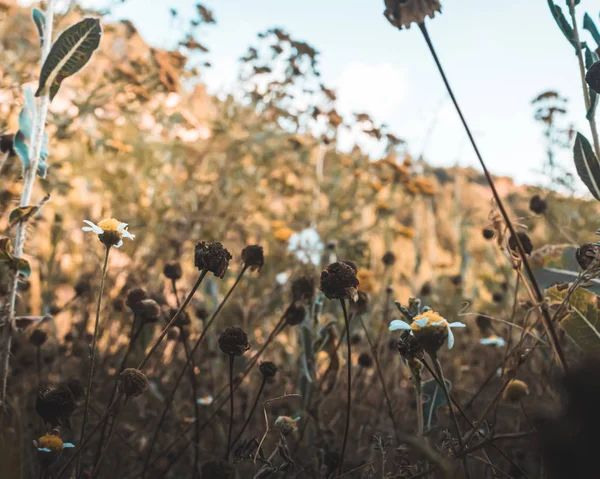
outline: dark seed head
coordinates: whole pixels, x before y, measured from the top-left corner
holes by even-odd
[[[140,395],[148,389],[148,381],[143,372],[138,369],[132,368],[128,368],[119,374],[119,390],[128,397],[135,397]]]
[[[222,279],[227,271],[232,256],[226,248],[219,242],[207,243],[202,241],[197,243],[195,249],[195,266],[201,271],[206,270],[213,273],[217,277]]]
[[[455,286],[459,286],[461,284],[462,280],[462,279],[461,275],[454,275],[450,277],[450,279],[451,283]]]
[[[209,316],[209,311],[208,311],[206,303],[202,302],[198,302],[200,303],[197,303],[195,309],[195,313],[196,317],[202,321],[206,320]]]
[[[351,336],[351,344],[353,345],[357,345],[361,343],[362,342],[362,338],[360,334],[356,333]]]
[[[415,359],[419,359],[419,360],[424,358],[424,351],[418,340],[412,335],[408,333],[404,333],[401,338],[397,341],[395,345],[398,351],[404,360],[408,362],[414,361]]]
[[[177,340],[179,337],[179,330],[176,328],[170,328],[167,332],[167,339],[170,340]]]
[[[284,315],[287,324],[291,326],[295,326],[301,323],[305,319],[307,310],[302,301],[296,301],[292,302],[285,312]]]
[[[273,362],[269,361],[265,361],[260,364],[259,369],[262,375],[266,378],[273,378],[276,374],[278,370],[277,366]]]
[[[395,254],[392,252],[388,251],[383,255],[382,260],[383,264],[386,266],[391,266],[395,264],[396,258]]]
[[[533,250],[533,245],[528,235],[524,232],[517,232],[517,235],[520,241],[526,255],[530,255]],[[517,242],[514,236],[511,236],[508,241],[508,245],[511,251],[516,254],[519,252]]]
[[[494,302],[498,304],[498,303],[502,303],[504,299],[504,295],[501,293],[497,293],[494,293],[492,297],[493,301]]]
[[[313,277],[305,276],[301,276],[294,280],[291,287],[292,295],[292,301],[302,301],[311,302],[314,296],[315,290],[315,281]]]
[[[233,328],[227,328],[220,336],[218,340],[220,348],[224,353],[230,356],[242,356],[250,347],[247,334],[239,327],[235,327]]]
[[[420,292],[420,296],[424,296],[423,297],[431,295],[432,291],[432,289],[430,283],[427,282],[422,285]]]
[[[186,311],[181,311],[178,316],[173,325],[175,327],[182,327],[191,324],[191,321],[189,316]],[[169,319],[173,318],[177,311],[178,310],[174,308],[170,308],[169,311]]]
[[[490,228],[485,228],[482,230],[482,234],[483,236],[486,240],[490,240],[494,238],[495,234],[494,230]]]
[[[29,338],[29,341],[34,345],[38,347],[40,347],[47,341],[48,337],[47,333],[44,331],[39,329],[35,329],[31,334]]]
[[[366,368],[371,368],[373,365],[373,357],[369,354],[365,352],[364,352],[359,355],[358,359],[358,363],[361,367]]]
[[[259,245],[249,245],[244,248],[241,255],[244,266],[249,267],[251,271],[260,271],[264,264],[264,256],[263,247]]]
[[[596,62],[592,64],[588,71],[586,75],[586,81],[590,88],[596,93],[600,94],[600,61],[596,61]]]
[[[161,309],[157,302],[152,299],[144,299],[136,304],[135,309],[136,313],[138,314],[142,321],[149,324],[157,322],[160,318],[161,314]]]
[[[176,261],[170,261],[165,264],[163,271],[164,274],[167,278],[175,281],[181,279],[182,275],[183,275],[182,268],[180,263]]]
[[[126,302],[127,306],[133,311],[137,313],[136,308],[138,304],[143,300],[147,299],[148,295],[146,291],[142,288],[136,288],[129,291]]]
[[[540,215],[546,212],[548,208],[547,202],[538,195],[532,196],[530,200],[529,207],[532,212]]]
[[[487,314],[483,313],[479,314],[476,318],[476,323],[482,335],[487,336],[492,328],[492,321],[488,316]]]
[[[44,388],[39,390],[36,400],[36,411],[43,420],[55,427],[62,425],[70,428],[70,418],[76,406],[73,394],[69,388],[61,386],[56,388]]]
[[[577,261],[579,265],[583,270],[587,270],[599,257],[600,252],[600,248],[598,245],[592,244],[587,243],[580,246],[576,251],[575,256]]]
[[[77,282],[74,287],[76,295],[80,296],[90,291],[91,287],[91,278],[87,275],[83,275]]]
[[[349,262],[337,262],[329,265],[321,274],[321,279],[320,290],[330,299],[349,299],[356,301],[358,294],[357,290],[359,282],[356,276],[357,270],[354,264],[350,265]]]

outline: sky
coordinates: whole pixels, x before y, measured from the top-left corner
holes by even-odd
[[[379,122],[386,122],[393,133],[406,140],[412,156],[423,154],[428,162],[437,165],[477,166],[477,161],[420,32],[416,25],[407,31],[399,31],[391,26],[383,16],[384,0],[204,0],[204,4],[213,11],[218,25],[205,27],[198,39],[212,50],[205,57],[214,67],[202,70],[202,78],[211,93],[222,94],[231,91],[236,81],[238,60],[256,39],[256,33],[275,26],[283,27],[296,39],[307,41],[320,51],[319,59],[323,82],[337,90],[339,112],[348,115],[354,112],[368,112]],[[545,149],[541,126],[533,120],[532,98],[543,91],[553,89],[568,99],[569,121],[589,138],[577,61],[572,48],[557,28],[545,0],[504,0],[500,2],[476,0],[443,1],[443,13],[427,23],[428,30],[460,104],[489,167],[493,173],[512,176],[520,183],[535,183],[543,180],[535,172],[545,159]],[[132,19],[148,43],[164,47],[172,45],[180,35],[180,26],[169,18],[169,7],[176,8],[183,20],[195,16],[194,0],[128,0],[112,10],[115,17]],[[582,0],[578,9],[580,22],[586,10],[599,24],[600,0]],[[569,151],[560,156],[565,165],[574,171]],[[556,0],[566,13],[565,0]]]

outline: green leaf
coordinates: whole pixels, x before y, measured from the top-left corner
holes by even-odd
[[[70,27],[61,34],[53,45],[42,67],[39,86],[35,96],[49,93],[51,101],[58,91],[63,80],[81,70],[89,60],[94,51],[98,48],[102,32],[99,18],[87,18]]]
[[[594,116],[598,101],[598,93],[591,88],[589,88],[590,100],[590,107],[586,114],[586,118],[589,122]],[[600,60],[597,53],[593,51],[588,47],[585,50],[585,59],[586,67],[589,72],[594,64]]]
[[[587,139],[582,134],[578,132],[576,138],[574,146],[574,160],[577,172],[581,179],[595,198],[600,201],[600,165],[594,153],[591,145]]]
[[[573,30],[570,24],[565,17],[560,7],[554,4],[552,0],[548,0],[548,4],[550,8],[552,14],[557,24],[567,40],[571,43],[573,47],[577,49],[577,44]]]
[[[9,225],[11,228],[14,224],[27,221],[45,204],[50,200],[50,196],[46,195],[38,204],[23,207],[19,207],[12,210],[9,216]]]
[[[578,289],[571,296],[568,302],[568,308],[566,308],[566,314],[563,318],[559,318],[560,325],[579,347],[589,353],[600,354],[600,311],[599,306],[600,298],[594,294],[584,289]],[[551,304],[558,305],[563,302],[567,294],[568,290],[564,288],[561,292],[556,286],[547,290],[546,292]]]
[[[597,28],[592,19],[587,13],[585,13],[583,23],[583,28],[587,30],[591,35],[599,47],[600,47],[600,33]]]
[[[45,17],[43,13],[37,8],[33,8],[32,15],[33,20],[37,28],[40,40],[40,46],[44,45],[43,44],[43,39],[45,27]]]
[[[423,402],[423,410],[424,420],[427,428],[431,427],[435,411],[447,403],[444,392],[438,383],[436,379],[431,379],[422,383],[421,395],[421,399]],[[444,380],[449,391],[450,391],[452,384],[448,379]]]
[[[14,138],[13,148],[20,158],[22,163],[22,170],[24,174],[32,158],[30,156],[31,152],[30,149],[33,138],[33,126],[34,120],[37,115],[37,109],[34,96],[30,87],[24,87],[24,104],[19,116],[19,129]],[[45,132],[37,168],[37,174],[42,178],[46,177],[48,166],[46,161],[49,154],[48,149],[48,136]]]
[[[9,267],[15,271],[19,274],[28,278],[31,273],[31,268],[27,260],[13,256],[12,251],[11,242],[9,238],[5,237],[0,238],[0,262],[5,262],[9,263]]]

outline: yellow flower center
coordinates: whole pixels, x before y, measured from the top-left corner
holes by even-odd
[[[440,327],[446,328],[448,324],[447,320],[440,315],[440,314],[433,311],[428,311],[424,313],[416,316],[415,316],[411,325],[411,330],[416,331],[432,327]],[[423,326],[420,326],[415,322],[423,319],[427,319],[427,323]],[[438,323],[442,322],[441,324],[437,324],[434,326],[433,323]]]
[[[118,227],[120,223],[119,221],[113,218],[107,218],[102,220],[98,223],[98,227],[99,227],[105,232],[116,232]]]
[[[60,437],[55,435],[51,435],[47,434],[39,438],[37,442],[39,448],[44,448],[49,449],[53,452],[58,452],[62,451],[63,447],[63,442]]]

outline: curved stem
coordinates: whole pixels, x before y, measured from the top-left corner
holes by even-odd
[[[92,479],[96,478],[99,474],[102,464],[108,450],[110,443],[112,437],[121,412],[124,408],[127,402],[128,398],[126,397],[121,407],[116,411],[114,419],[112,423],[111,429],[108,435],[105,446],[101,453],[99,458],[93,470],[92,475]],[[105,421],[105,425],[106,423],[109,421]]]
[[[192,477],[196,477],[197,473],[199,461],[200,447],[200,434],[199,425],[200,409],[197,400],[198,396],[198,392],[195,369],[195,362],[190,350],[188,339],[182,326],[180,329],[180,337],[183,344],[186,358],[191,364],[189,370],[192,395],[192,403],[194,408],[195,420],[194,422],[195,426],[195,437],[194,435],[195,446],[194,461]]]
[[[340,457],[340,462],[337,477],[340,477],[342,473],[345,452],[350,426],[350,421],[352,397],[352,366],[351,343],[349,323],[345,300],[341,299],[341,303],[344,317],[345,325],[347,348],[348,357],[347,360],[347,403],[345,427]]]
[[[89,408],[94,370],[96,354],[96,346],[99,327],[98,328],[102,299],[104,292],[106,275],[110,250],[110,246],[106,246],[106,250],[102,272],[102,277],[100,286],[100,290],[96,307],[95,321],[93,337],[90,355],[90,368],[88,376],[87,388],[86,392],[80,440],[80,445],[83,440],[88,419],[89,412]],[[80,467],[80,456],[78,456],[76,468],[76,477],[79,477]]]
[[[240,431],[235,438],[232,443],[232,448],[242,436],[250,422],[253,415],[255,411],[262,393],[264,389],[266,382],[266,378],[264,376],[252,407],[249,414]],[[232,392],[229,393],[232,394]]]
[[[492,176],[488,170],[465,118],[453,92],[424,23],[420,23],[419,26],[444,83],[462,123],[492,191],[494,198],[508,229],[512,237],[516,240],[517,248],[527,274],[529,280],[534,290],[536,299],[542,313],[542,323],[549,338],[550,343],[557,361],[564,372],[567,372],[568,366],[557,335],[552,322],[548,308],[538,284],[526,255],[524,249],[496,188]]]
[[[230,355],[229,368],[229,373],[230,395],[230,414],[229,425],[227,446],[226,453],[224,457],[225,461],[229,461],[229,457],[231,445],[232,432],[234,416],[234,405],[233,382],[233,375],[234,355]]]

